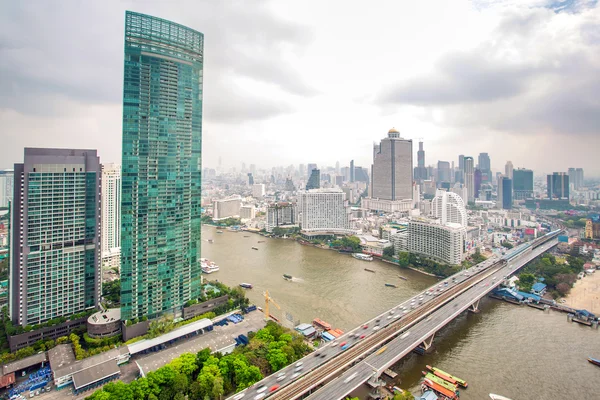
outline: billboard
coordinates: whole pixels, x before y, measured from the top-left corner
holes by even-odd
[[[535,235],[535,229],[533,228],[526,228],[524,233],[527,235]]]
[[[558,242],[568,243],[568,236],[564,235],[559,235],[558,238]]]

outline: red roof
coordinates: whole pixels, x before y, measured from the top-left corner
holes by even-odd
[[[13,372],[7,375],[1,376],[0,377],[0,388],[3,388],[7,386],[15,383],[15,373]]]

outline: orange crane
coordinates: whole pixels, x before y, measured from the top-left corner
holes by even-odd
[[[268,290],[266,290],[263,294],[265,298],[265,307],[264,312],[265,316],[265,320],[267,320],[270,318],[277,320],[276,318],[270,315],[269,310],[269,303],[271,303],[280,310],[281,310],[281,308],[270,296],[268,292]]]

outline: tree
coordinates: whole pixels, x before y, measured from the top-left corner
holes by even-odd
[[[353,252],[359,252],[361,249],[360,243],[361,243],[359,238],[355,236],[346,236],[341,239],[341,240],[343,247],[347,248],[351,248]]]
[[[188,376],[182,373],[178,373],[174,378],[173,380],[173,384],[172,386],[175,392],[180,393],[187,393],[187,392],[189,385],[189,381]]]
[[[556,289],[560,294],[561,296],[565,296],[570,291],[571,287],[569,284],[562,282],[563,283],[559,283],[556,287]]]
[[[383,252],[383,256],[387,257],[392,258],[395,254],[394,246],[387,246],[389,247],[385,247]]]
[[[270,365],[273,372],[274,372],[282,368],[288,364],[288,360],[287,355],[283,352],[281,348],[277,346],[272,346],[274,347],[269,348],[266,358]]]
[[[407,252],[399,252],[398,255],[398,262],[401,267],[408,267],[410,263],[410,254]]]
[[[413,395],[409,392],[403,389],[401,393],[396,393],[393,398],[393,400],[413,400],[415,399]]]
[[[199,368],[196,362],[198,356],[188,353],[184,353],[178,357],[173,360],[170,364],[176,372],[183,374],[187,376],[191,376],[195,371],[199,369]]]

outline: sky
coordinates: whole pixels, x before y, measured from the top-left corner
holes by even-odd
[[[124,26],[125,9],[169,19],[204,33],[203,167],[215,167],[220,156],[225,168],[255,163],[259,168],[315,163],[319,166],[354,163],[366,167],[372,163],[372,147],[394,126],[406,139],[413,139],[415,155],[419,139],[424,141],[427,166],[441,160],[458,162],[458,156],[489,152],[493,170],[502,170],[509,159],[515,167],[533,168],[536,174],[583,167],[587,176],[600,176],[600,4],[589,0],[520,0],[316,1],[274,1],[138,0],[126,1],[36,0],[22,1],[0,0],[0,169],[22,161],[24,147],[97,148],[102,162],[121,162],[121,146]]]

